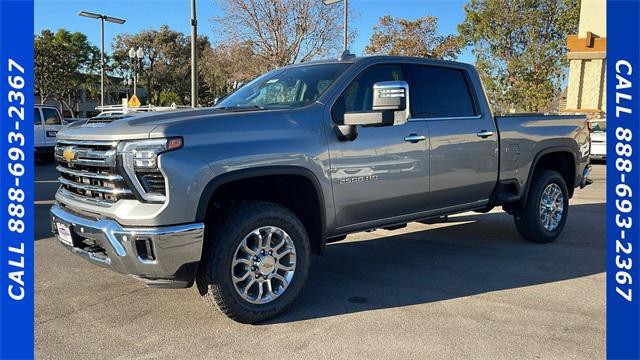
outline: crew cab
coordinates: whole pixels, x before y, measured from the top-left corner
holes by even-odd
[[[344,239],[346,234],[373,229],[394,229],[413,221],[432,221],[447,215],[471,210],[485,212],[499,205],[514,217],[516,228],[525,239],[539,244],[554,241],[563,230],[574,191],[589,184],[589,133],[585,116],[529,114],[493,117],[476,68],[462,63],[420,58],[379,56],[346,58],[311,62],[283,67],[260,76],[210,108],[135,115],[112,122],[73,124],[59,133],[55,151],[61,184],[51,211],[52,228],[63,246],[93,263],[139,278],[154,287],[188,287],[196,283],[201,295],[210,297],[227,316],[244,323],[257,323],[282,313],[298,296],[309,273],[311,254],[323,254],[326,244]]]

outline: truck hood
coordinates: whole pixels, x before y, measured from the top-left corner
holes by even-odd
[[[178,122],[204,117],[213,118],[233,113],[238,113],[237,111],[208,108],[183,110],[168,112],[160,112],[138,113],[128,117],[107,122],[102,122],[94,120],[90,120],[77,123],[73,123],[66,127],[58,133],[57,138],[64,140],[102,140],[106,141],[123,140],[144,139],[149,138],[154,129],[162,125],[167,125]]]

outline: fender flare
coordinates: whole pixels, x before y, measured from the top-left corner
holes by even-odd
[[[547,148],[540,151],[535,156],[529,171],[521,199],[522,199],[522,204],[525,204],[527,200],[531,184],[535,170],[539,161],[543,156],[548,155],[554,153],[567,153],[572,155],[573,162],[574,172],[578,172],[576,167],[578,163],[576,160],[576,155],[575,150],[570,147],[566,146],[555,146],[553,147]],[[573,188],[575,184],[567,184],[567,187]]]
[[[206,185],[200,197],[197,208],[196,219],[197,222],[204,222],[206,217],[208,206],[215,191],[224,185],[235,181],[264,176],[285,175],[290,175],[301,176],[309,180],[313,184],[320,210],[320,235],[318,246],[318,251],[323,252],[324,250],[326,238],[326,208],[324,198],[324,193],[320,182],[312,171],[306,168],[298,166],[292,166],[281,165],[275,166],[258,167],[236,170],[216,176]],[[312,239],[313,234],[309,234]]]

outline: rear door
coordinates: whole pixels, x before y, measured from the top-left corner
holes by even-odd
[[[34,148],[43,148],[47,146],[46,143],[43,123],[42,118],[41,108],[35,107],[34,110]]]
[[[373,127],[358,126],[358,137],[352,141],[339,141],[331,129],[329,140],[332,182],[338,227],[342,227],[421,211],[425,208],[429,177],[427,128],[425,122],[415,121],[401,125]],[[383,81],[405,80],[401,65],[374,65],[364,70],[344,91],[333,107],[332,112],[334,122],[341,123],[345,112],[372,111],[373,87],[375,83]],[[421,137],[421,140],[410,141],[408,136]]]
[[[54,108],[46,107],[42,109],[43,120],[44,126],[44,134],[46,146],[51,147],[55,146],[56,135],[58,131],[62,129],[62,119],[60,114],[58,110]]]
[[[482,114],[473,92],[470,80],[464,69],[453,66],[420,65],[414,64],[407,67],[410,73],[412,121],[426,122],[430,139],[430,181],[429,208],[434,209],[465,205],[472,206],[489,198],[497,181],[498,167],[498,135],[491,113]]]

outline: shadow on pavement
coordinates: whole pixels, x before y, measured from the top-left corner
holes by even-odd
[[[267,323],[282,323],[371,310],[399,307],[444,300],[501,290],[560,281],[605,272],[605,234],[604,225],[605,203],[570,206],[570,218],[562,235],[555,243],[541,245],[529,243],[521,239],[516,232],[511,216],[505,213],[493,213],[454,217],[446,227],[375,239],[329,244],[325,256],[313,257],[310,275],[299,299],[290,311]]]
[[[35,202],[34,206],[35,210],[34,214],[35,224],[34,237],[36,241],[47,238],[52,237],[51,229],[49,221],[49,211],[54,200],[56,191],[59,186],[57,180],[58,174],[55,168],[55,164],[51,161],[47,161],[37,160],[35,170],[35,191],[34,198]]]

